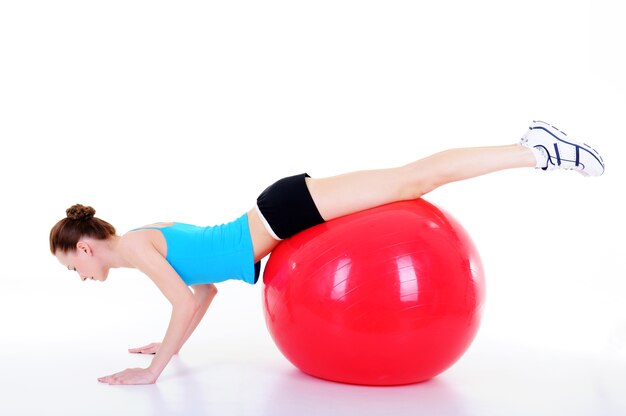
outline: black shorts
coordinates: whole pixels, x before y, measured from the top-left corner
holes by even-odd
[[[278,240],[286,239],[306,229],[324,222],[309,192],[305,179],[309,174],[304,173],[281,179],[264,190],[257,199],[256,208],[266,228],[272,237]]]

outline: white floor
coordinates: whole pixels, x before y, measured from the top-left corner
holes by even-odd
[[[262,286],[248,287],[232,282],[224,283],[211,309],[179,355],[175,357],[154,386],[111,386],[98,383],[96,378],[131,367],[146,367],[152,357],[127,354],[126,350],[160,338],[168,321],[170,307],[148,279],[133,278],[137,273],[121,271],[104,284],[80,282],[75,276],[45,276],[28,279],[0,276],[5,283],[0,294],[0,416],[25,415],[272,415],[401,415],[611,416],[626,415],[626,327],[621,310],[611,308],[611,297],[599,297],[588,311],[584,302],[571,306],[563,295],[555,305],[553,297],[536,292],[531,307],[520,307],[524,297],[519,286],[512,286],[517,297],[501,287],[504,281],[522,281],[514,272],[505,279],[491,278],[483,322],[474,343],[455,365],[429,382],[401,387],[369,387],[346,385],[317,379],[297,371],[279,352],[265,328],[260,299]],[[572,283],[566,293],[568,298],[594,301],[591,288],[584,297]],[[563,293],[545,283],[544,293]],[[532,284],[534,277],[520,266],[520,271]],[[495,263],[492,267],[495,277],[502,274]],[[580,318],[584,312],[591,315],[587,320]]]
[[[175,358],[156,385],[144,386],[110,386],[97,383],[96,377],[123,365],[138,366],[145,364],[149,358],[108,354],[99,348],[77,352],[68,345],[67,351],[3,354],[2,361],[0,415],[172,415],[355,415],[508,415],[626,415],[626,365],[622,362],[591,356],[563,356],[553,353],[513,350],[504,345],[490,346],[477,342],[456,365],[431,381],[415,385],[396,387],[362,387],[329,382],[310,377],[298,371],[285,361],[270,343],[239,349],[236,354],[226,350],[210,354],[193,349]]]

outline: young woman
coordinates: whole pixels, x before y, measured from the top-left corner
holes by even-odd
[[[535,121],[518,144],[489,147],[463,148],[444,151],[400,167],[386,169],[354,172],[327,178],[312,178],[305,174],[284,178],[267,188],[258,198],[255,207],[234,221],[218,226],[200,227],[182,223],[159,223],[135,229],[119,237],[112,225],[96,217],[94,208],[76,204],[67,210],[67,216],[53,227],[50,234],[50,250],[67,269],[77,272],[82,280],[106,281],[110,268],[128,267],[137,269],[151,278],[172,305],[171,318],[163,342],[128,350],[132,353],[155,354],[149,367],[129,369],[97,379],[105,384],[146,384],[155,382],[174,354],[178,352],[200,322],[217,292],[214,283],[230,279],[238,279],[253,285],[259,279],[259,262],[277,246],[280,241],[310,227],[341,216],[396,201],[418,198],[444,184],[510,168],[533,167],[545,170],[560,169],[574,170],[586,176],[600,176],[604,171],[604,163],[599,154],[589,146],[570,139],[563,132],[544,122]]]

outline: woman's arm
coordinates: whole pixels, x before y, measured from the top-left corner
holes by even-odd
[[[213,284],[205,284],[201,285],[193,285],[194,294],[200,306],[196,312],[190,325],[189,326],[181,344],[176,352],[177,353],[194,331],[204,316],[210,305],[217,293],[217,287]]]
[[[146,243],[141,237],[129,237],[119,244],[124,244],[124,250],[128,261],[151,278],[160,290],[170,302],[172,306],[172,312],[169,325],[162,343],[151,364],[147,369],[128,369],[121,372],[97,379],[101,382],[112,384],[151,384],[155,382],[172,357],[178,350],[182,344],[189,328],[200,306],[195,296],[168,262],[150,243]]]
[[[193,318],[184,337],[181,345],[176,352],[177,354],[194,331],[204,316],[211,303],[218,291],[214,284],[203,284],[192,286],[196,298],[200,306]],[[161,346],[161,342],[155,342],[142,347],[129,349],[129,353],[148,354],[155,354]]]

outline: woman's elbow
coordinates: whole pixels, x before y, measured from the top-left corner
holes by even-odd
[[[211,283],[212,284],[206,284],[198,285],[197,289],[195,286],[194,290],[207,295],[213,295],[217,294],[217,289],[216,285]]]

